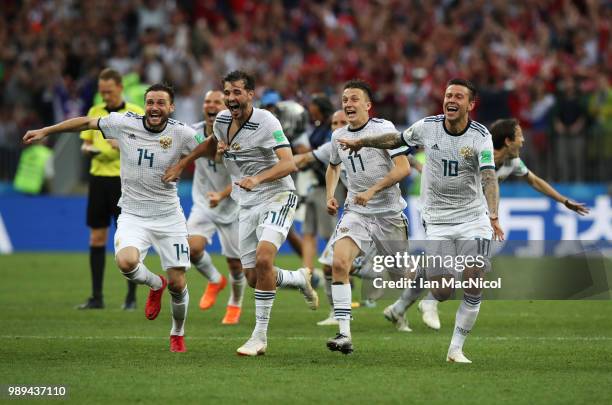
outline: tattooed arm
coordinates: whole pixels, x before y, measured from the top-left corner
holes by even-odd
[[[338,143],[344,150],[349,149],[355,151],[357,151],[363,147],[371,147],[381,149],[394,149],[406,145],[402,139],[401,133],[390,133],[376,136],[370,136],[358,139],[338,139]]]
[[[499,195],[499,190],[497,178],[494,169],[485,169],[481,171],[483,190],[487,204],[489,213],[489,216],[494,233],[493,240],[504,240],[504,233],[499,223],[498,213]]]

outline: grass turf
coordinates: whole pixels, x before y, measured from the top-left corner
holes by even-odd
[[[85,299],[89,291],[88,257],[84,254],[18,254],[0,257],[0,328],[0,384],[69,385],[69,400],[78,403],[208,403],[212,402],[235,403],[397,403],[416,402],[439,403],[565,403],[608,402],[612,395],[612,301],[485,301],[475,328],[464,349],[475,364],[469,365],[448,364],[444,362],[458,301],[440,304],[442,330],[434,333],[423,325],[416,310],[408,311],[413,333],[399,333],[380,315],[389,300],[379,302],[377,308],[360,308],[353,311],[352,331],[356,352],[348,357],[325,349],[325,340],[335,334],[337,327],[319,327],[314,324],[328,315],[329,308],[321,289],[322,308],[315,312],[308,310],[298,291],[279,291],[272,313],[267,354],[254,359],[235,356],[235,351],[249,336],[254,323],[252,290],[247,288],[241,325],[233,326],[220,325],[229,288],[224,291],[214,308],[203,313],[197,306],[205,281],[194,269],[188,275],[191,298],[187,326],[187,354],[175,354],[168,351],[170,322],[169,297],[166,293],[160,318],[150,322],[142,315],[147,289],[139,286],[137,312],[125,312],[120,309],[126,285],[108,256],[105,283],[106,310],[78,311],[73,307]],[[299,262],[293,256],[279,257],[280,267],[296,268]],[[159,259],[153,255],[146,260],[152,270],[159,272]],[[215,256],[215,264],[225,271],[223,259]]]

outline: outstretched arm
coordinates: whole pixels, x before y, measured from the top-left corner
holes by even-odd
[[[341,148],[345,150],[348,149],[355,151],[359,150],[363,147],[371,147],[381,149],[394,149],[405,145],[400,133],[390,133],[376,136],[372,136],[356,139],[349,139],[343,138],[337,140]]]
[[[205,157],[214,161],[217,151],[217,139],[213,136],[209,136],[205,141],[201,143],[188,155],[182,158],[179,162],[167,169],[162,179],[165,182],[172,182],[177,180],[184,169],[190,164],[200,157]]]
[[[98,118],[84,117],[78,117],[63,121],[57,124],[39,129],[27,131],[23,138],[23,142],[26,144],[30,144],[34,142],[42,139],[51,134],[67,132],[78,132],[89,129],[94,130],[98,130]]]
[[[580,215],[585,215],[590,211],[585,205],[586,204],[573,201],[556,191],[550,184],[533,173],[530,170],[529,173],[524,177],[529,185],[539,192],[565,205],[569,209],[576,212]]]
[[[494,169],[483,169],[481,172],[483,189],[488,208],[490,221],[494,232],[493,239],[496,240],[504,240],[504,233],[499,223],[498,213],[499,195],[499,190],[498,183]]]
[[[315,156],[314,156],[313,152],[307,152],[305,153],[297,154],[293,156],[294,163],[295,163],[297,168],[301,170],[302,169],[306,168],[308,165],[316,160]]]
[[[393,158],[394,167],[379,181],[367,190],[356,195],[355,198],[355,203],[366,207],[367,202],[378,192],[395,184],[410,174],[410,165],[406,155],[401,155]]]

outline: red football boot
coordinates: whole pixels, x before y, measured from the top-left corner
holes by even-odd
[[[159,275],[162,281],[162,287],[156,291],[151,289],[149,293],[145,307],[145,315],[147,319],[152,320],[156,319],[160,312],[161,308],[161,303],[162,297],[167,285],[167,281],[163,276]]]
[[[170,351],[173,352],[182,353],[187,351],[184,341],[184,336],[172,335],[170,337]]]

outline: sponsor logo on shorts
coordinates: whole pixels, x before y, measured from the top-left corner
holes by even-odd
[[[171,147],[172,143],[172,138],[169,136],[165,136],[167,135],[160,137],[159,142],[162,148],[164,149],[168,149]]]

